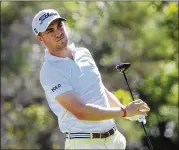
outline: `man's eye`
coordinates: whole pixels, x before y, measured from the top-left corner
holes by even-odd
[[[58,27],[61,28],[62,26],[62,24],[59,24]]]
[[[51,33],[53,31],[51,30],[50,30],[46,33]]]

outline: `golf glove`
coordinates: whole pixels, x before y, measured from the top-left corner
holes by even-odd
[[[124,117],[127,119],[131,121],[137,121],[138,119],[139,122],[143,122],[145,125],[146,123],[145,115],[135,115],[137,116],[128,117]]]

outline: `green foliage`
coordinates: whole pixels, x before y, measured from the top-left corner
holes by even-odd
[[[44,131],[48,129],[49,127],[53,125],[54,121],[49,114],[49,111],[47,107],[45,106],[43,106],[35,104],[33,105],[28,107],[23,110],[24,114],[24,117],[29,118],[27,119],[31,122],[28,123],[32,123],[33,118],[34,120],[35,118],[36,122],[33,122],[33,123],[32,126],[33,124],[32,128],[35,128],[40,131]]]
[[[118,90],[114,92],[114,95],[119,99],[122,104],[126,105],[132,101],[131,96],[129,92],[121,89],[118,89]]]
[[[178,116],[178,110],[177,106],[165,105],[161,105],[159,109],[159,113],[161,121],[160,119],[161,123],[163,121],[167,121],[165,120],[169,121],[168,120],[176,121],[177,124]]]
[[[132,143],[137,143],[142,139],[143,135],[143,131],[138,122],[133,122],[126,119],[119,119],[118,118],[117,123],[119,126],[120,128],[121,126],[121,131],[125,136],[127,140],[127,144],[131,142]],[[125,125],[125,128],[122,126]]]
[[[1,13],[3,17],[2,16],[1,23],[1,32],[2,32],[1,36],[3,37],[1,41],[1,47],[2,45],[1,54],[1,63],[2,65],[1,70],[3,75],[8,76],[12,74],[18,75],[19,74],[23,71],[27,64],[26,57],[25,59],[24,53],[28,53],[22,48],[21,47],[21,43],[23,46],[23,43],[25,40],[26,35],[25,34],[23,38],[15,33],[16,34],[15,36],[12,30],[12,26],[15,24],[17,24],[20,22],[24,22],[24,16],[28,14],[33,12],[33,8],[34,10],[36,7],[35,3],[31,2],[2,2],[1,7]],[[19,31],[19,33],[22,33],[24,31]],[[16,36],[19,36],[19,38],[16,38]],[[12,42],[13,44],[13,45],[11,44]]]
[[[20,109],[16,110],[12,110],[12,104],[9,102],[5,102],[4,107],[4,111],[10,111],[8,114],[8,121],[6,118],[6,123],[7,137],[11,142],[9,143],[7,148],[10,149],[23,149],[24,147],[28,148],[32,148],[32,144],[33,144],[33,148],[38,148],[40,147],[36,144],[35,143],[37,142],[39,137],[38,132],[44,132],[53,127],[55,123],[55,122],[54,118],[50,115],[49,110],[45,105],[41,105],[37,104],[31,105],[30,106],[25,108],[22,110]]]

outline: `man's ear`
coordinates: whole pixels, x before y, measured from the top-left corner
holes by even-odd
[[[43,41],[42,37],[38,35],[37,38],[41,43]]]

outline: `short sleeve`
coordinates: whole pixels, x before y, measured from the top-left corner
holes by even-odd
[[[51,73],[46,73],[42,71],[40,74],[40,81],[42,86],[44,90],[47,95],[54,99],[58,96],[68,91],[71,91],[72,89],[72,85],[70,83],[69,79],[62,74],[58,73],[54,71],[50,72]]]

